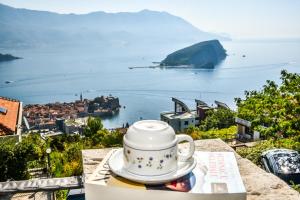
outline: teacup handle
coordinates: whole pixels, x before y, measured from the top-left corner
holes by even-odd
[[[183,154],[178,152],[178,160],[182,162],[186,161],[192,157],[194,153],[195,149],[195,145],[193,140],[192,137],[189,136],[184,134],[178,134],[180,135],[176,135],[177,139],[177,143],[179,143],[183,141],[185,141],[189,142],[189,152],[187,154]]]

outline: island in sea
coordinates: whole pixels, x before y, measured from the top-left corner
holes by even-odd
[[[8,54],[1,54],[0,52],[0,62],[7,61],[15,60],[16,59],[20,59],[20,57],[16,57],[12,55]]]
[[[226,51],[218,40],[211,40],[207,41],[204,41],[185,48],[181,49],[170,54],[162,61],[161,60],[160,66],[181,66],[185,65],[200,68],[209,68],[209,69],[213,68],[221,61],[226,58],[227,54],[226,55]]]

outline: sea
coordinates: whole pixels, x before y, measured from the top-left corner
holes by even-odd
[[[120,127],[128,122],[129,124],[142,119],[160,119],[160,112],[173,110],[174,106],[171,98],[175,97],[186,103],[191,109],[195,109],[195,99],[200,99],[213,106],[215,100],[223,102],[235,110],[236,106],[234,98],[244,98],[244,90],[260,90],[267,80],[273,80],[280,85],[280,71],[285,69],[291,72],[300,73],[300,41],[258,41],[234,40],[221,42],[228,54],[225,60],[212,70],[196,69],[179,69],[147,68],[129,69],[133,67],[154,66],[153,62],[161,61],[168,54],[180,46],[164,47],[135,48],[126,46],[109,48],[99,47],[90,47],[86,46],[81,48],[66,47],[62,46],[58,48],[44,46],[31,48],[0,48],[0,53],[8,53],[24,58],[12,61],[0,63],[0,96],[4,96],[17,99],[26,104],[57,102],[67,102],[78,100],[82,92],[83,98],[91,99],[97,96],[110,95],[118,97],[122,107],[116,115],[102,119],[106,128]]]

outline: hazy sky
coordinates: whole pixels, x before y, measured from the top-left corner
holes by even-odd
[[[143,9],[148,9],[152,10],[165,11],[183,18],[202,30],[220,33],[227,33],[236,38],[284,38],[295,37],[300,38],[300,0],[0,0],[1,3],[15,7],[51,11],[62,13],[86,13],[100,10],[107,12],[139,11]]]

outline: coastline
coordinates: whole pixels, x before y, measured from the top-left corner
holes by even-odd
[[[117,97],[108,96],[106,97],[103,96],[92,99],[83,99],[81,94],[80,99],[73,102],[59,102],[43,104],[28,104],[24,106],[23,116],[28,121],[29,127],[33,127],[35,129],[47,129],[51,130],[57,128],[59,120],[67,120],[72,119],[85,118],[91,116],[95,117],[112,116],[116,115],[118,113],[121,106]]]

